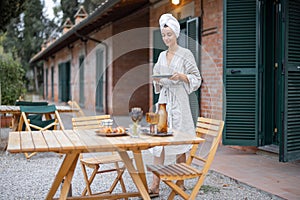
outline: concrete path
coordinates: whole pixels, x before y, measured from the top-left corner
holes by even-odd
[[[292,200],[300,200],[300,161],[296,162],[284,163],[278,161],[278,154],[273,154],[260,151],[256,152],[246,152],[241,150],[228,147],[224,146],[220,146],[217,153],[212,165],[212,169],[216,171],[239,181],[273,194],[282,198]]]

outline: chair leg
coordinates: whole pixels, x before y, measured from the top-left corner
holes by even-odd
[[[30,154],[26,153],[24,153],[24,154],[26,158],[26,159],[30,159],[31,157],[37,154],[37,152],[34,152]]]
[[[168,199],[174,199],[175,194],[179,194],[183,199],[189,199],[189,195],[182,190],[178,185],[173,182],[169,180],[164,180],[164,181],[172,190],[171,194],[169,195]]]
[[[81,163],[81,167],[83,172],[84,178],[86,185],[86,186],[83,191],[82,194],[82,196],[85,196],[88,192],[88,195],[92,195],[92,192],[90,186],[92,183],[96,175],[99,168],[99,165],[95,166],[95,168],[92,173],[91,177],[89,179],[88,177],[85,166],[83,166],[85,165]]]
[[[203,184],[204,180],[206,176],[202,175],[198,180],[198,181],[194,187],[190,195],[191,199],[192,198],[194,197],[195,198],[200,190],[200,189]]]
[[[122,178],[122,176],[125,171],[125,167],[120,168],[116,165],[117,166],[116,168],[117,176],[114,181],[109,190],[109,193],[112,193],[116,186],[119,181],[123,192],[126,193],[126,188],[124,182]]]
[[[121,174],[117,175],[121,177],[119,179],[123,194],[124,193],[128,192],[126,190],[126,189],[123,179],[123,177],[122,176],[125,171],[125,166],[124,168],[123,166],[122,171],[120,171],[120,173]],[[128,200],[128,198],[125,198],[125,200]]]

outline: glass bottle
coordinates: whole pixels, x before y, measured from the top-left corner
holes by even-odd
[[[159,117],[159,121],[157,125],[157,131],[160,133],[167,133],[168,129],[168,121],[167,123],[168,115],[166,109],[166,103],[161,103],[163,104],[159,104],[158,111]]]

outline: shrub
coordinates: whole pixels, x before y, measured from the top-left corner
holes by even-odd
[[[0,55],[0,74],[1,96],[1,104],[8,105],[14,105],[15,101],[21,96],[25,94],[26,91],[24,83],[24,78],[25,72],[20,63],[7,56]]]

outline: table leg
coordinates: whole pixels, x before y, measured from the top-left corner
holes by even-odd
[[[20,131],[22,130],[18,130],[19,122],[20,118],[20,114],[13,114],[12,121],[12,131]]]
[[[134,158],[136,165],[138,173],[147,191],[148,191],[148,187],[146,177],[144,165],[142,157],[141,151],[137,151],[139,152],[134,152]]]
[[[148,192],[146,179],[144,171],[143,161],[142,160],[141,151],[137,152],[134,153],[134,157],[138,159],[136,160],[135,160],[137,168],[136,170],[127,152],[125,151],[119,151],[119,154],[123,161],[128,171],[141,195],[144,200],[150,200],[150,197]],[[140,170],[142,171],[137,171]]]
[[[63,180],[64,179],[65,179],[64,182],[59,199],[65,199],[67,198],[68,190],[69,192],[71,182],[74,172],[79,156],[80,152],[72,151],[66,155],[62,164],[54,180],[46,198],[47,199],[53,199],[53,198],[56,193],[58,189],[58,188]]]

